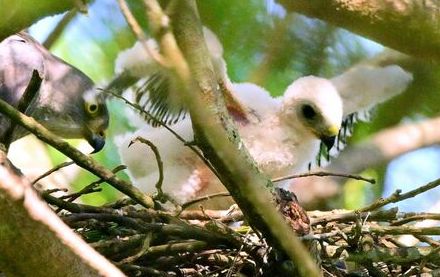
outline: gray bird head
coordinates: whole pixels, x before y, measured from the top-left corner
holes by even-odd
[[[39,91],[27,110],[27,114],[33,117],[48,129],[57,135],[64,138],[81,138],[86,139],[96,152],[103,148],[105,141],[105,132],[109,123],[109,116],[103,95],[95,90],[93,81],[82,72],[53,55],[36,41],[26,34],[21,33],[6,39],[0,43],[0,97],[11,105],[16,106],[27,86],[34,69],[38,71],[43,80]],[[0,138],[2,136],[1,130],[5,130],[10,123],[4,116],[0,114]],[[22,128],[18,128],[12,139],[17,139],[27,134]]]

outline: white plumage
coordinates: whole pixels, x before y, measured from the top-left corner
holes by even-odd
[[[358,66],[331,80],[310,76],[298,79],[289,86],[282,97],[274,98],[264,89],[254,84],[247,83],[231,85],[226,75],[223,61],[223,71],[221,79],[228,81],[228,85],[234,97],[247,113],[244,120],[240,117],[235,117],[238,129],[244,144],[263,172],[273,178],[306,171],[310,161],[314,160],[319,151],[320,139],[328,139],[337,135],[344,116],[356,111],[362,111],[388,99],[404,90],[412,79],[411,75],[397,66],[389,66],[382,68],[366,66]],[[158,171],[154,154],[148,146],[138,143],[128,147],[131,140],[139,136],[149,140],[155,144],[159,150],[164,164],[164,176],[163,189],[182,203],[200,195],[225,190],[217,179],[194,153],[165,128],[154,128],[146,125],[134,133],[122,135],[116,139],[122,161],[127,166],[131,180],[144,191],[150,193],[155,191],[155,184],[158,178]],[[190,119],[186,118],[171,127],[187,141],[192,141],[193,137]],[[218,65],[222,62],[214,63]]]

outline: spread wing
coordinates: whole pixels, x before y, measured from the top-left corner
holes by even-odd
[[[328,161],[330,155],[336,155],[345,145],[347,137],[351,135],[354,124],[359,120],[366,121],[369,117],[369,111],[377,105],[384,102],[401,93],[405,90],[412,80],[412,75],[396,65],[391,65],[383,67],[364,65],[357,65],[342,74],[331,79],[331,81],[336,88],[343,101],[343,113],[344,117],[338,137],[336,145],[329,153],[322,144],[320,148],[320,153],[317,158],[318,165],[320,165],[322,156]]]
[[[365,111],[403,92],[412,80],[412,75],[396,65],[392,65],[384,67],[379,67],[364,65],[360,65],[354,67],[342,74],[330,80],[335,86],[340,95],[343,100],[344,110],[344,115],[346,116],[353,113]]]
[[[109,83],[106,89],[120,94],[128,89],[131,93],[128,97],[135,102],[143,109],[153,116],[143,118],[150,124],[154,126],[161,125],[157,121],[170,125],[175,124],[180,120],[186,118],[186,111],[180,98],[181,93],[178,87],[176,86],[172,76],[153,59],[142,43],[137,42],[133,47],[121,52],[118,56],[115,63],[115,70],[118,75],[114,80]],[[232,89],[232,85],[227,75],[226,68],[226,64],[223,58],[223,47],[215,34],[204,26],[203,30],[215,74],[229,110],[234,115],[245,120],[248,120],[249,111],[236,100]],[[153,51],[158,51],[158,46],[156,40],[150,39],[145,42]]]

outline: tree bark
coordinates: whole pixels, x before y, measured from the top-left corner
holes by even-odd
[[[307,16],[320,19],[337,26],[371,39],[386,46],[416,57],[424,58],[429,60],[434,59],[440,61],[440,16],[440,2],[432,0],[318,0],[311,1],[306,0],[278,0],[288,11],[301,13]]]
[[[242,210],[251,224],[264,234],[266,238],[287,254],[302,276],[320,276],[319,271],[305,248],[287,224],[274,206],[272,196],[267,188],[272,186],[270,181],[258,170],[244,147],[239,147],[239,135],[227,113],[207,50],[195,1],[174,1],[170,3],[171,20],[176,41],[186,60],[181,61],[179,48],[174,54],[170,46],[173,46],[169,32],[162,22],[168,22],[168,18],[160,14],[159,10],[155,11],[151,1],[147,1],[150,5],[150,16],[152,27],[157,26],[156,30],[157,40],[161,43],[162,51],[168,59],[174,58],[174,71],[181,83],[183,98],[190,112],[197,143],[219,174],[220,178]],[[164,43],[167,38],[169,43]]]
[[[58,217],[45,203],[41,201],[28,181],[19,176],[7,159],[4,152],[0,152],[0,269],[8,276],[125,276],[118,269],[88,245],[62,222]]]

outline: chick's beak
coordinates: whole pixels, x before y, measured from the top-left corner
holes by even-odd
[[[336,138],[336,136],[325,136],[320,138],[321,140],[327,148],[328,151],[332,148],[335,142]]]
[[[332,148],[336,140],[336,136],[338,135],[339,129],[337,126],[330,126],[326,131],[320,138],[320,139],[324,144],[327,148],[328,151]]]
[[[104,146],[105,144],[105,136],[104,132],[92,133],[90,132],[88,136],[86,138],[89,144],[93,147],[94,151],[91,154],[99,152]]]

